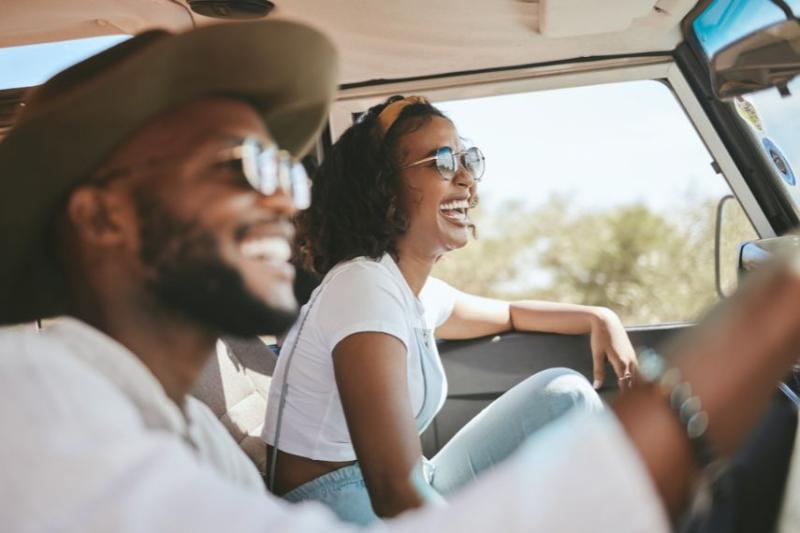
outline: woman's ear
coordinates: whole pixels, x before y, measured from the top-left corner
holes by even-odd
[[[66,215],[77,236],[86,243],[101,246],[116,246],[125,240],[125,229],[128,222],[128,210],[120,194],[109,190],[89,185],[77,187],[70,195],[66,207]]]

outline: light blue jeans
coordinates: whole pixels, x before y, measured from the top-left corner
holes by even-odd
[[[430,461],[434,468],[431,484],[436,491],[446,497],[476,478],[483,471],[502,461],[511,454],[533,433],[573,409],[598,411],[603,409],[602,401],[584,376],[572,370],[564,368],[554,368],[537,373],[515,386],[489,405],[460,430]],[[365,483],[357,463],[319,477],[287,493],[283,498],[292,502],[315,500],[327,505],[344,521],[365,525],[379,519],[373,511]]]

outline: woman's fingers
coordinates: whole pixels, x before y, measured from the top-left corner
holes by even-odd
[[[617,375],[619,388],[624,391],[631,388],[636,382],[638,375],[638,366],[636,356],[629,341],[622,351],[622,354],[612,349],[608,351],[609,360],[614,368]]]
[[[603,386],[605,378],[605,370],[604,366],[605,358],[605,353],[602,349],[598,349],[593,347],[592,351],[593,367],[593,387],[597,390]]]
[[[608,345],[604,346],[603,351],[605,356],[611,365],[617,377],[620,378],[624,376],[627,370],[628,365],[614,345],[614,342],[609,342]]]
[[[605,358],[609,361],[617,377],[620,389],[625,390],[631,387],[636,379],[637,369],[637,364],[635,352],[624,328],[621,322],[613,313],[609,313],[599,326],[593,329],[591,339],[593,362],[594,385],[596,389],[602,386],[605,375]]]
[[[618,385],[620,392],[624,393],[625,392],[633,387],[633,380],[632,375],[626,375],[618,379]]]
[[[615,349],[615,357],[619,359],[623,367],[622,372],[619,376],[621,387],[624,385],[629,388],[635,384],[638,376],[638,363],[635,352],[626,331],[621,327],[619,336],[613,345]]]

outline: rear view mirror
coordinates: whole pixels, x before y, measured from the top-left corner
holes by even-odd
[[[750,34],[730,44],[715,54],[712,60],[712,82],[715,92],[719,98],[730,98],[771,87],[777,87],[784,96],[788,94],[787,83],[800,72],[800,22],[796,19],[789,19],[767,27]]]

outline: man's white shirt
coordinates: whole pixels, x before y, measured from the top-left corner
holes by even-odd
[[[8,330],[0,331],[0,515],[4,532],[133,532],[190,531],[197,533],[348,531],[356,527],[340,523],[324,506],[313,503],[290,505],[264,492],[260,474],[206,406],[190,397],[182,410],[167,397],[159,382],[139,359],[119,343],[78,320],[63,318],[43,332]],[[549,532],[588,531],[621,533],[670,531],[666,513],[639,456],[612,414],[569,416],[539,433],[512,457],[453,497],[445,508],[430,506],[373,526],[374,531],[491,532]]]

